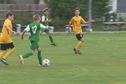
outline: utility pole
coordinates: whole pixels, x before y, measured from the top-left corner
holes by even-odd
[[[7,6],[7,0],[4,0],[4,18],[6,18]]]
[[[89,1],[88,4],[88,20],[92,20],[92,0],[87,0]],[[89,28],[92,29],[92,25],[90,24],[89,23]]]

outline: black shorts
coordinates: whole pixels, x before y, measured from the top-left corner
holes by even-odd
[[[6,50],[14,48],[14,46],[13,42],[11,43],[6,43],[2,44],[4,43],[0,44],[0,50]]]
[[[76,35],[77,40],[81,41],[79,40],[83,39],[83,34],[76,34]]]

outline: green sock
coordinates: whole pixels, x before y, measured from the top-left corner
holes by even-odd
[[[41,51],[38,51],[38,56],[37,54],[38,58],[39,64],[42,65],[42,60]]]
[[[32,54],[31,52],[29,53],[27,53],[23,55],[23,58],[27,58],[33,55]]]
[[[54,44],[52,36],[49,36],[49,38],[52,44],[53,42]]]

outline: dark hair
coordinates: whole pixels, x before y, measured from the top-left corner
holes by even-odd
[[[78,7],[77,7],[73,10],[77,11],[75,10],[79,10],[80,12],[80,8]]]
[[[40,15],[36,14],[37,15],[33,15],[33,20],[38,20],[40,17]]]
[[[49,9],[48,8],[44,8],[43,11],[44,12],[48,11]]]
[[[7,19],[10,15],[11,16],[15,15],[11,12],[8,12],[6,15]]]

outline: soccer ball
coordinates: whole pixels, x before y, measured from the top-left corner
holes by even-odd
[[[48,66],[50,65],[50,60],[48,59],[44,59],[43,62],[43,66],[47,67]]]

